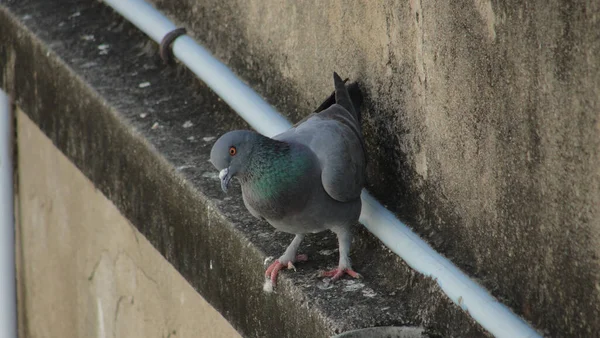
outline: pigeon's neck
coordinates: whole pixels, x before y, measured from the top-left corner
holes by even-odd
[[[309,170],[310,160],[305,153],[296,148],[299,146],[267,138],[260,141],[259,145],[254,149],[248,174],[243,180],[243,184],[252,191],[256,198],[263,199],[274,199],[279,198],[282,193],[286,191],[290,191],[290,187],[298,183],[302,176]]]

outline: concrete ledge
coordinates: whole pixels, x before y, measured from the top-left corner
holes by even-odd
[[[262,290],[264,258],[279,254],[291,239],[287,234],[276,233],[266,224],[257,222],[246,212],[236,190],[227,198],[220,192],[215,171],[207,161],[212,137],[245,124],[206,88],[185,73],[164,67],[158,58],[153,44],[101,4],[80,0],[61,1],[19,0],[0,5],[0,60],[6,60],[0,69],[0,84],[16,98],[16,103],[52,141],[119,209],[196,290],[214,306],[244,336],[269,337],[319,337],[363,327],[390,325],[415,325],[425,327],[431,336],[486,336],[481,328],[444,296],[433,282],[417,275],[362,230],[352,253],[356,268],[367,277],[363,282],[344,281],[327,289],[315,275],[319,268],[336,265],[337,257],[329,252],[336,247],[334,235],[330,234],[312,235],[300,249],[311,257],[311,263],[300,266],[297,273],[284,273],[276,294],[265,294]],[[183,127],[190,120],[193,127]]]

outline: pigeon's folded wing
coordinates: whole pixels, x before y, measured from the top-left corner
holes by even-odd
[[[335,104],[319,114],[315,114],[298,126],[276,137],[278,139],[301,143],[309,147],[316,155],[319,161],[322,173],[321,178],[324,189],[334,199],[343,202],[354,200],[359,198],[364,183],[366,164],[361,133],[359,128],[346,110],[339,105]]]

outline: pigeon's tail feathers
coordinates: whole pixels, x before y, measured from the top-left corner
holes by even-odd
[[[335,91],[335,97],[336,103],[344,107],[347,111],[351,113],[356,122],[359,122],[359,118],[354,106],[350,95],[344,81],[341,78],[335,71],[332,77],[334,77]]]
[[[328,98],[324,100],[314,112],[317,113],[318,113],[328,108],[334,104],[336,103],[335,94],[335,89]],[[349,79],[347,77],[344,81],[345,84]]]
[[[363,95],[360,88],[359,84],[357,82],[353,82],[346,86],[346,87],[354,108],[356,121],[359,123],[361,122],[361,110],[363,103]]]
[[[359,124],[361,120],[361,108],[363,104],[363,96],[359,85],[356,81],[347,85],[346,84],[346,88],[350,97],[354,110],[353,116]],[[336,103],[336,90],[327,98],[321,104],[314,112],[319,113],[325,110],[331,106]],[[345,84],[348,80],[348,78],[343,81]]]

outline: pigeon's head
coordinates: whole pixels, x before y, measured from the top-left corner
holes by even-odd
[[[241,175],[245,173],[247,164],[252,151],[252,147],[259,135],[253,131],[243,130],[235,130],[227,133],[221,136],[214,144],[211,151],[210,161],[214,165],[216,169],[220,171],[219,176],[221,183],[222,191],[227,192],[231,179],[237,175]]]

